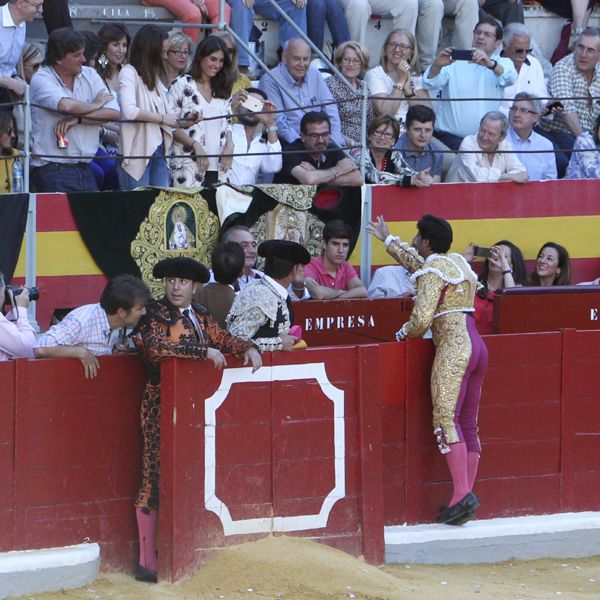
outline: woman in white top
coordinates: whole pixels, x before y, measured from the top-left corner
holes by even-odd
[[[120,151],[122,155],[122,163],[119,169],[119,178],[121,189],[126,190],[140,186],[149,185],[165,187],[169,186],[169,175],[165,158],[170,149],[172,141],[172,129],[179,126],[176,115],[169,111],[165,85],[161,81],[164,76],[164,67],[163,62],[167,48],[167,32],[155,26],[147,25],[141,28],[135,36],[131,44],[129,64],[123,66],[119,73],[119,102],[123,121],[121,125]]]
[[[168,93],[170,109],[180,119],[190,121],[197,119],[191,126],[175,132],[170,164],[172,187],[182,188],[203,187],[214,184],[219,180],[225,181],[232,164],[232,156],[221,156],[233,153],[233,146],[230,119],[230,101],[233,82],[233,73],[230,56],[223,40],[215,36],[209,36],[198,44],[192,63],[189,75],[183,75],[174,81]]]
[[[418,58],[415,38],[409,31],[402,29],[394,29],[388,35],[382,47],[380,65],[368,71],[365,80],[370,92],[374,96],[373,103],[376,116],[388,115],[396,118],[400,122],[402,132],[404,120],[410,104],[424,104],[431,107],[428,94],[422,87],[422,76],[417,72]]]

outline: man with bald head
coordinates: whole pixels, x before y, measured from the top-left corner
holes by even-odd
[[[298,109],[299,106],[313,106],[312,110],[325,112],[329,117],[331,124],[331,139],[340,146],[345,146],[342,134],[339,114],[336,104],[327,104],[333,102],[333,98],[318,69],[310,66],[311,52],[309,45],[303,40],[299,38],[291,38],[284,46],[281,64],[272,70],[272,75],[265,73],[259,82],[259,86],[276,106],[289,110],[277,114],[277,126],[279,138],[284,146],[292,143],[300,137],[300,123],[305,111]],[[295,102],[280,89],[278,81],[282,83],[292,92]]]
[[[256,13],[270,20],[278,21],[279,29],[279,45],[283,46],[288,40],[296,35],[296,31],[268,0],[226,0],[231,9],[231,27],[248,45]],[[307,21],[306,8],[307,0],[276,0],[277,4],[292,21],[296,25],[305,33],[307,32]],[[242,46],[238,44],[238,64],[242,70],[246,70],[250,65],[250,57],[248,53]]]

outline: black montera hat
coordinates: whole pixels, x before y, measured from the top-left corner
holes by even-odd
[[[295,265],[299,263],[306,265],[312,260],[308,250],[301,245],[295,242],[286,240],[269,240],[260,244],[258,248],[258,254],[263,257],[279,258],[287,261]]]
[[[176,277],[184,279],[189,279],[195,282],[206,283],[210,278],[210,272],[204,265],[197,261],[188,257],[175,257],[161,260],[153,267],[153,276],[158,279],[169,277]]]

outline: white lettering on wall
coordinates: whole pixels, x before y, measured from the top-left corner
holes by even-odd
[[[598,319],[598,308],[591,308],[590,311],[590,320],[593,321],[597,321]]]

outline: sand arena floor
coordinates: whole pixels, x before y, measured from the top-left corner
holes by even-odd
[[[54,600],[84,599],[89,600],[253,600],[406,600],[410,599],[473,600],[600,600],[600,556],[581,559],[512,561],[496,564],[458,565],[397,565],[378,568],[327,546],[299,538],[277,536],[225,549],[212,559],[193,576],[176,584],[161,583],[156,585],[137,583],[130,574],[101,574],[94,584],[76,590],[23,596],[27,599]]]

